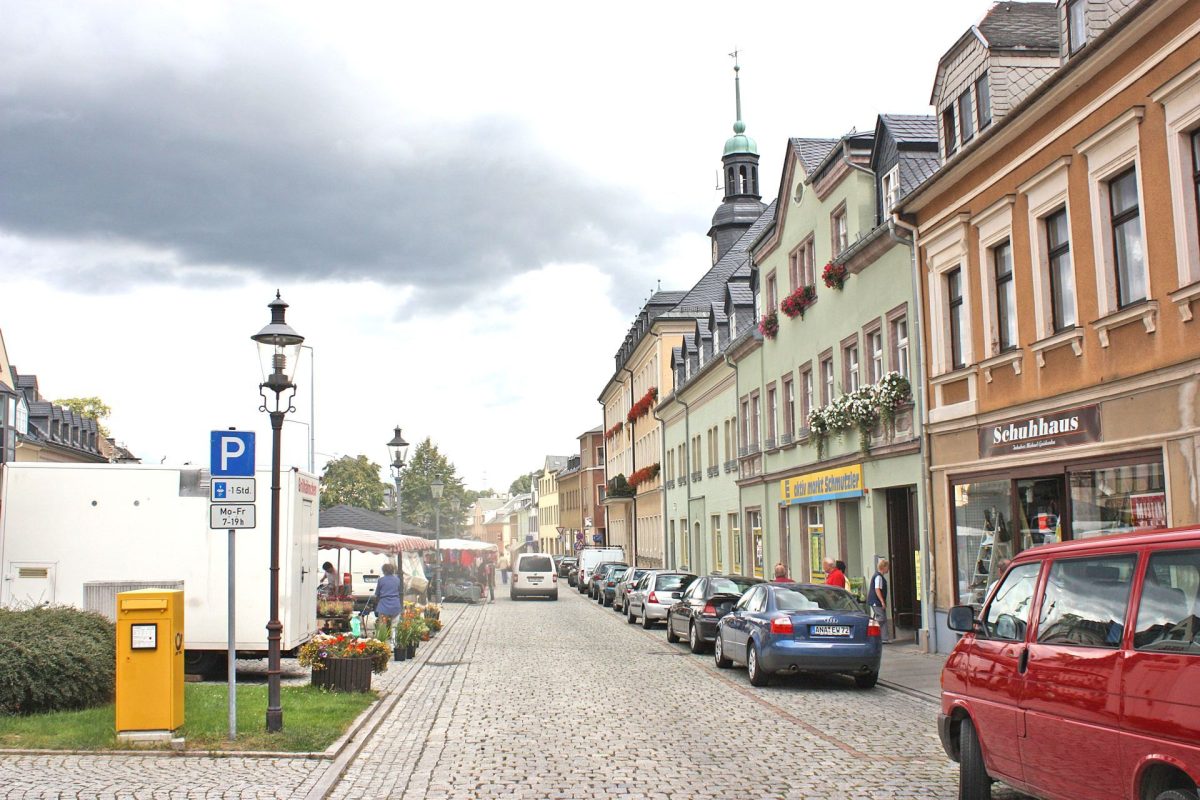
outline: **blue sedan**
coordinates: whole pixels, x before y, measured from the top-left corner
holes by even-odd
[[[865,606],[843,589],[828,586],[801,584],[760,584],[748,590],[729,613],[720,620],[714,644],[714,658],[718,668],[728,668],[736,662],[747,665],[751,685],[765,686],[773,673],[809,671],[849,674],[860,688],[871,688],[877,683],[882,651],[881,632],[877,623],[871,619]]]

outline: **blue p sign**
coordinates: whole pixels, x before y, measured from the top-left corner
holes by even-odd
[[[210,471],[213,476],[234,477],[255,477],[255,432],[223,430],[225,431],[211,431]]]

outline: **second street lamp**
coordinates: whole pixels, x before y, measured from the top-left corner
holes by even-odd
[[[387,444],[391,458],[391,469],[395,484],[395,505],[396,531],[398,535],[402,534],[401,525],[401,485],[406,456],[409,444],[402,438],[400,426],[396,426],[393,437]],[[399,578],[401,603],[403,608],[404,590],[403,551],[398,557],[398,566],[397,573]]]
[[[281,661],[280,645],[282,626],[279,616],[280,504],[281,441],[282,427],[286,413],[296,410],[292,404],[296,387],[292,381],[303,337],[285,323],[287,305],[277,291],[276,298],[267,306],[271,311],[271,322],[251,338],[258,344],[264,380],[259,386],[263,402],[259,410],[269,413],[272,430],[271,536],[270,541],[270,619],[268,623],[268,704],[266,714],[266,728],[269,733],[283,730],[283,716],[280,691]],[[273,402],[268,398],[267,391],[274,392]]]
[[[432,497],[434,501],[435,517],[436,559],[436,576],[437,586],[435,595],[440,603],[442,596],[442,554],[440,548],[440,501],[442,497],[445,484],[440,478],[435,478],[430,485]]]

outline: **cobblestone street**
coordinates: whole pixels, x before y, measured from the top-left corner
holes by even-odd
[[[647,632],[569,590],[557,602],[497,600],[494,605],[447,607],[448,628],[416,662],[393,666],[376,684],[385,694],[380,714],[349,747],[346,760],[291,758],[214,758],[165,755],[13,755],[0,757],[0,797],[7,798],[289,798],[594,798],[922,798],[955,798],[958,774],[937,743],[933,703],[883,688],[863,692],[838,679],[784,678],[761,690],[750,686],[743,670],[717,671],[710,656],[692,656],[683,645],[668,645],[661,627]],[[1021,796],[998,787],[993,797],[1015,800]],[[394,707],[387,708],[395,692],[403,692]]]

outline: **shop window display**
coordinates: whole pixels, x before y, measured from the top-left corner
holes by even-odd
[[[1011,480],[994,480],[954,485],[954,513],[956,532],[958,603],[976,605],[982,604],[988,588],[998,579],[1014,554],[1010,520],[1011,498]]]
[[[1167,527],[1165,479],[1161,462],[1125,465],[1082,471],[1073,471],[1070,476],[1073,524],[1072,531],[1074,539],[1146,529]]]

